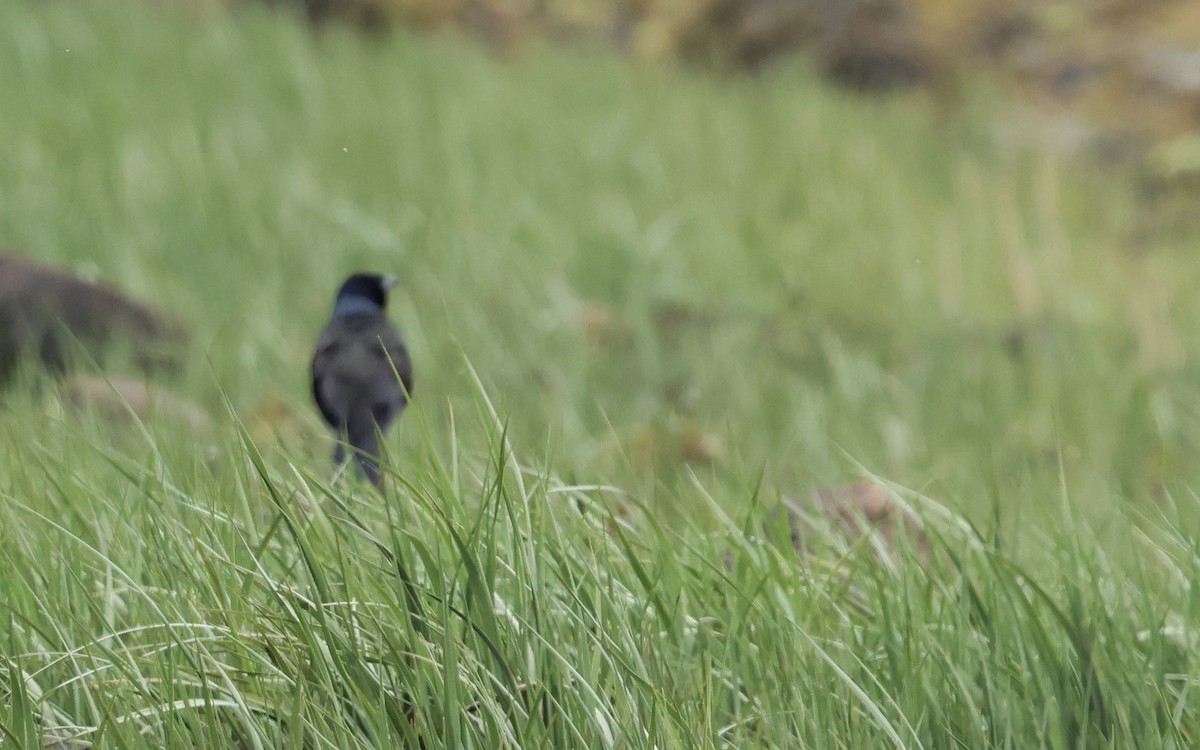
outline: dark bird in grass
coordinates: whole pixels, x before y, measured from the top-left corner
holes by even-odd
[[[313,397],[325,420],[337,433],[338,441],[333,460],[339,466],[345,461],[347,446],[364,476],[377,486],[380,482],[380,437],[406,406],[413,387],[410,357],[399,333],[386,316],[387,291],[394,285],[396,279],[376,274],[358,273],[349,277],[338,291],[331,317],[318,339],[311,367]]]

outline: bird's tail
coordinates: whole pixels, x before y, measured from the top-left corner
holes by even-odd
[[[360,419],[351,419],[347,426],[347,441],[351,449],[353,459],[358,465],[362,474],[374,485],[378,487],[380,483],[380,459],[379,430],[373,418],[368,416]],[[343,458],[342,447],[339,443],[335,460]]]

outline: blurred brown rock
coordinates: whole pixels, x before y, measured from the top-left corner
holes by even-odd
[[[454,21],[460,3],[455,0],[266,0],[268,4],[298,10],[310,21],[316,24],[334,21],[350,24],[369,31],[382,30],[395,23],[402,23],[419,29],[436,29],[449,25]]]
[[[144,371],[159,371],[177,366],[187,336],[181,324],[103,284],[87,281],[60,269],[13,255],[0,255],[0,385],[10,379],[19,361],[25,358],[37,359],[51,372],[61,372],[69,368],[78,353],[100,362],[112,348],[127,347],[137,365]]]
[[[821,31],[821,20],[818,3],[811,0],[710,0],[696,4],[696,9],[678,28],[675,46],[684,58],[702,62],[729,61],[756,68],[781,54],[794,50],[819,36]]]
[[[784,500],[793,545],[797,551],[805,553],[830,541],[852,544],[869,536],[871,546],[881,558],[891,560],[901,540],[910,545],[922,562],[926,561],[929,553],[928,542],[920,521],[907,510],[898,506],[888,489],[867,479],[855,482],[814,489],[806,498],[788,498]]]
[[[333,22],[348,24],[366,31],[382,31],[398,24],[421,30],[434,31],[449,28],[461,29],[484,41],[495,51],[506,51],[525,27],[535,23],[533,8],[522,8],[517,4],[503,0],[264,0],[269,4],[296,11],[315,25]]]
[[[990,6],[979,9],[976,15],[965,23],[969,31],[967,35],[968,51],[993,61],[1002,60],[1012,55],[1024,45],[1034,43],[1039,34],[1039,29],[1033,17],[1027,10]]]
[[[823,71],[831,80],[854,89],[867,91],[913,86],[927,81],[933,73],[932,59],[922,45],[918,29],[903,0],[710,0],[696,4],[698,9],[677,29],[676,48],[683,58],[706,62],[728,62],[754,69],[780,56],[810,47],[816,51]]]
[[[820,53],[821,68],[828,78],[851,89],[867,92],[915,87],[933,80],[935,71],[933,58],[923,43],[916,23],[903,0],[857,0],[853,2],[826,2],[826,23]]]
[[[61,383],[60,392],[64,404],[73,411],[93,411],[116,423],[127,423],[135,419],[146,422],[158,417],[183,424],[195,432],[212,432],[212,421],[208,414],[197,405],[164,389],[153,387],[138,379],[117,377],[108,379],[91,376],[74,376]]]

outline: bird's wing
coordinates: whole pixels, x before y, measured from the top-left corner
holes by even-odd
[[[336,428],[343,419],[324,399],[321,386],[322,374],[328,371],[330,358],[334,356],[339,347],[336,333],[331,326],[327,326],[318,339],[314,356],[310,368],[312,396],[327,423]]]
[[[413,386],[413,381],[411,361],[406,347],[399,333],[392,325],[388,324],[376,332],[381,346],[380,352],[388,363],[387,367],[394,370],[393,376],[398,376],[400,382],[403,386],[405,403],[411,397]]]

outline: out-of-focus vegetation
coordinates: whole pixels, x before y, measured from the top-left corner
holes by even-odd
[[[548,37],[559,40],[607,39],[641,57],[679,56],[689,60],[755,68],[789,53],[804,51],[813,54],[832,78],[861,89],[927,84],[971,68],[990,67],[1017,84],[1030,100],[1050,108],[1075,108],[1114,130],[1170,137],[1195,128],[1200,117],[1195,104],[1200,96],[1200,6],[1188,0],[953,0],[267,0],[298,9],[315,22],[343,20],[374,30],[396,23],[423,29],[462,28],[498,50],[509,50],[525,38]]]
[[[428,30],[454,28],[465,30],[499,53],[511,53],[523,40],[546,37],[560,41],[605,40],[641,59],[681,58],[701,65],[755,69],[796,52],[810,56],[829,80],[854,89],[871,91],[915,87],[931,88],[946,102],[960,101],[960,89],[989,77],[1001,83],[1010,94],[1010,106],[999,111],[1011,137],[1033,140],[1103,163],[1131,167],[1143,182],[1147,218],[1143,228],[1193,217],[1188,208],[1200,195],[1200,3],[1188,0],[767,0],[267,0],[297,8],[315,22],[342,20],[375,30],[397,23]]]
[[[316,33],[294,18],[256,6],[212,13],[110,0],[87,3],[0,2],[0,244],[102,280],[180,320],[192,333],[171,386],[184,403],[126,381],[77,380],[4,391],[0,405],[0,733],[4,747],[253,748],[1187,748],[1200,746],[1200,597],[1200,506],[1200,263],[1195,232],[1138,237],[1141,207],[1135,186],[1059,153],[995,137],[996,96],[964,85],[953,96],[850,97],[805,61],[782,57],[751,75],[700,75],[676,65],[636,65],[587,43],[566,50],[531,39],[500,64],[463,40],[395,31],[370,40],[336,23]],[[309,399],[307,364],[340,276],[360,267],[398,273],[391,311],[412,347],[418,382],[415,402],[388,438],[391,471],[383,493],[331,476],[328,435]],[[887,556],[814,534],[799,557],[789,537],[809,522],[777,510],[786,496],[814,496],[840,517],[845,495],[912,505],[926,526],[918,546]],[[871,475],[888,480],[887,498],[872,484],[810,494],[807,489]]]

